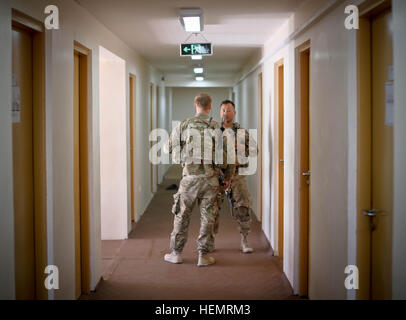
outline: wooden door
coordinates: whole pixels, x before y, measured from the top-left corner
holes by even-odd
[[[310,212],[310,154],[309,150],[310,142],[310,134],[309,130],[310,126],[309,120],[310,86],[310,47],[299,52],[300,87],[300,144],[299,199],[299,222],[300,226],[299,245],[299,295],[304,296],[308,296],[309,271],[309,250],[309,242],[310,232],[309,228]]]
[[[16,117],[12,127],[13,151],[14,213],[15,251],[15,287],[17,299],[35,299],[36,295],[36,286],[35,275],[36,271],[35,264],[34,189],[34,168],[33,131],[33,37],[32,33],[21,28],[13,27],[12,32],[12,51],[13,94],[17,97],[13,98],[13,102],[18,101],[20,112],[14,112]]]
[[[278,199],[277,204],[278,220],[278,254],[282,259],[283,264],[284,232],[284,70],[283,61],[281,61],[275,65],[276,85],[275,87],[276,91],[277,125],[278,138],[277,163],[278,169],[277,173]]]
[[[371,120],[371,30],[369,18],[360,19],[360,28],[358,32],[358,87],[359,97],[358,138],[358,158],[357,165],[358,169],[357,182],[357,249],[357,266],[359,270],[359,289],[357,292],[357,299],[370,299],[370,287],[371,275],[370,270],[371,256],[371,235],[369,219],[364,216],[363,211],[371,207],[371,134],[372,127]]]
[[[371,270],[371,299],[390,299],[392,288],[392,230],[393,198],[393,163],[394,159],[393,138],[393,122],[388,122],[391,117],[386,114],[386,109],[391,108],[389,100],[393,100],[393,79],[390,75],[390,69],[393,65],[393,36],[391,28],[392,22],[392,15],[391,10],[387,10],[371,20],[372,33],[372,148],[371,160],[372,176],[371,187],[372,201],[370,209],[376,210],[371,213],[377,216],[369,218],[373,223],[371,231],[372,235]]]
[[[357,265],[359,269],[359,289],[357,293],[357,299],[390,299],[392,288],[392,241],[393,187],[393,119],[390,114],[392,95],[391,88],[393,84],[393,37],[391,29],[392,15],[389,2],[380,2],[371,7],[360,20],[360,28],[358,32],[358,85],[359,99],[358,142],[357,225]]]
[[[44,285],[45,276],[44,271],[48,263],[47,252],[46,188],[45,105],[45,39],[44,28],[42,23],[18,11],[12,9],[12,44],[13,102],[13,116],[12,134],[13,144],[13,176],[15,228],[15,282],[17,299],[48,299],[48,292]]]
[[[88,84],[88,61],[86,51],[79,47],[74,53],[74,177],[75,239],[75,278],[76,282],[75,291],[76,298],[79,298],[81,294],[86,294],[90,293],[90,229],[89,206],[89,182],[88,177],[89,173],[88,150]]]

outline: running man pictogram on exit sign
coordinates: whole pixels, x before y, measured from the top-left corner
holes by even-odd
[[[213,54],[212,49],[212,44],[210,43],[186,43],[180,45],[180,55],[182,56],[203,55],[211,55]]]

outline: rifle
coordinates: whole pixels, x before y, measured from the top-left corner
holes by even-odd
[[[233,216],[234,218],[233,205],[235,201],[232,196],[232,191],[231,186],[229,189],[225,191],[225,193],[227,197],[229,202],[230,212],[231,216]],[[219,178],[219,183],[221,187],[223,187],[227,184],[224,183],[224,176],[221,170],[220,169]]]
[[[232,191],[231,186],[229,189],[225,191],[225,193],[228,199],[229,203],[230,213],[233,218],[234,216],[233,206],[235,201],[236,200],[234,200],[232,195]]]
[[[235,201],[234,200],[232,196],[232,191],[231,186],[229,189],[225,191],[225,193],[228,199],[229,203],[230,213],[233,218],[234,216],[233,205]],[[224,187],[226,185],[223,180],[224,180],[224,176],[221,170],[220,169],[219,179],[219,183],[221,187]],[[227,117],[223,116],[222,121],[221,131],[224,132],[225,130],[224,124]]]

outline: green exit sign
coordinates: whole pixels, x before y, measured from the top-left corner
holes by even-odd
[[[212,44],[210,43],[188,43],[186,44],[181,44],[180,47],[180,55],[182,56],[203,55],[211,55],[213,54],[212,49]]]

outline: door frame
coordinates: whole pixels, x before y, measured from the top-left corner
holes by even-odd
[[[150,99],[150,134],[154,128],[154,119],[153,115],[154,111],[154,103],[153,105],[154,99],[154,85],[151,81],[150,86],[150,95],[149,93]],[[154,173],[154,166],[150,160],[150,189],[151,193],[154,193],[155,192]],[[153,145],[152,141],[150,141],[150,149],[151,149]]]
[[[310,227],[310,195],[310,190],[309,193],[309,210],[307,218],[307,221],[303,221],[303,218],[301,214],[300,201],[301,157],[302,156],[301,147],[301,137],[302,127],[301,122],[302,118],[301,107],[301,74],[300,55],[309,50],[311,50],[311,43],[309,39],[296,47],[295,52],[295,92],[296,101],[295,106],[295,141],[296,139],[295,148],[295,196],[296,218],[295,229],[298,235],[295,242],[296,246],[295,255],[297,259],[297,274],[296,272],[298,294],[302,296],[309,296],[310,270],[310,236],[311,232]],[[310,165],[310,135],[311,95],[311,54],[309,60],[309,144],[309,167]],[[307,257],[303,263],[303,256],[307,251]],[[304,243],[308,243],[305,247]]]
[[[371,295],[371,268],[370,264],[371,240],[361,236],[366,232],[370,232],[369,220],[363,214],[363,210],[370,208],[372,200],[371,190],[372,168],[372,160],[371,156],[372,148],[372,90],[371,86],[372,82],[372,43],[371,18],[386,10],[391,7],[391,0],[367,0],[359,7],[360,15],[359,24],[360,28],[357,31],[357,93],[358,97],[357,126],[357,163],[356,218],[357,229],[356,236],[356,262],[359,272],[359,288],[356,292],[356,299],[370,299]]]
[[[79,78],[85,80],[84,84],[80,83],[80,94],[79,98],[80,102],[79,109],[79,139],[80,143],[79,150],[79,169],[83,170],[83,163],[85,163],[85,173],[80,175],[80,186],[85,186],[85,188],[80,190],[80,219],[79,223],[80,231],[81,278],[81,294],[89,294],[91,289],[91,242],[90,201],[91,195],[90,189],[91,155],[91,120],[90,85],[91,55],[91,50],[74,40],[74,53],[79,55],[80,62],[79,71]],[[80,132],[83,130],[85,131],[85,141],[82,141],[83,137]],[[78,232],[77,227],[75,222],[75,232]],[[75,243],[75,252],[77,249],[77,243]],[[76,287],[76,291],[80,290]]]
[[[280,74],[280,68],[284,68],[284,60],[283,58],[274,63],[274,122],[275,133],[274,142],[274,154],[276,155],[274,158],[274,184],[277,189],[277,193],[274,209],[276,213],[276,221],[278,229],[277,246],[276,254],[281,258],[282,267],[283,265],[283,253],[284,231],[284,222],[283,195],[284,191],[282,186],[282,196],[281,194],[280,177],[279,170],[282,163],[281,160],[284,160],[284,155],[281,159],[281,146],[280,127],[282,121],[282,130],[284,130],[284,113],[280,115],[281,107],[281,103],[280,99],[282,93],[282,101],[284,101],[284,91],[280,92],[281,87]],[[284,90],[284,74],[282,74],[282,90]],[[284,177],[282,182],[284,185]],[[282,144],[282,151],[284,147]]]
[[[158,84],[156,86],[155,98],[156,96],[155,106],[156,104],[156,126],[155,126],[158,130],[159,126],[159,112],[160,94],[160,88]],[[158,164],[154,166],[155,168],[155,175],[157,188],[158,188],[159,180],[159,166]]]
[[[34,222],[35,244],[35,284],[36,298],[42,300],[48,300],[48,292],[43,284],[45,277],[44,271],[48,263],[47,232],[47,205],[46,192],[47,188],[46,171],[46,107],[45,103],[46,91],[45,73],[46,56],[45,51],[46,41],[44,24],[41,22],[17,10],[12,9],[12,23],[11,27],[15,26],[27,30],[32,33],[33,37],[33,141],[34,151],[33,155],[34,175]]]
[[[129,123],[130,129],[130,172],[131,178],[130,176],[131,210],[131,222],[135,222],[135,176],[136,160],[134,155],[136,138],[136,75],[129,73],[129,88],[130,110],[130,125]]]
[[[261,71],[258,76],[258,134],[258,179],[259,183],[258,202],[258,208],[259,214],[258,212],[259,221],[262,222],[263,212],[263,198],[262,194],[263,188],[263,179],[262,175],[263,171],[262,160],[263,154],[262,156],[263,132],[263,75]]]

